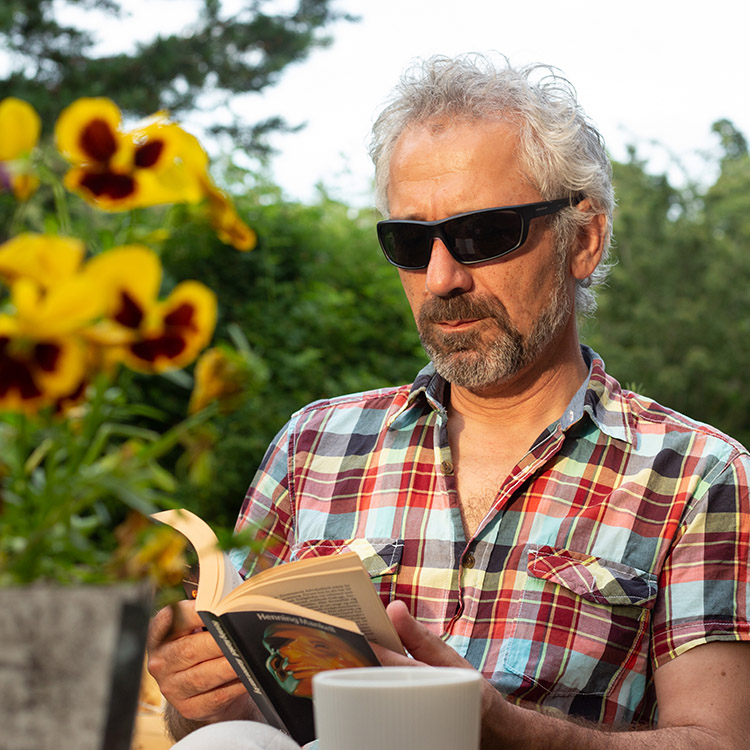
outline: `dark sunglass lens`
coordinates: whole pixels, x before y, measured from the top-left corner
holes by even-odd
[[[379,238],[384,251],[389,260],[399,266],[407,268],[419,268],[424,267],[428,264],[431,245],[431,238],[428,229],[420,224],[400,223],[379,225],[378,230]]]
[[[444,230],[454,241],[455,251],[462,262],[476,262],[497,256],[515,247],[519,241],[522,229],[522,220],[515,211],[487,211],[451,220],[445,224]]]

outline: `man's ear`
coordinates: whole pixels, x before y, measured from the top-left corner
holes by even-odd
[[[607,229],[607,218],[605,214],[595,214],[590,221],[579,230],[576,246],[571,254],[570,263],[571,273],[575,279],[580,280],[588,278],[596,268],[600,261],[604,250],[604,240]]]

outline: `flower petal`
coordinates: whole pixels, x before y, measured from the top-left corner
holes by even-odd
[[[134,323],[130,305],[135,304],[142,312],[150,309],[156,302],[161,282],[162,270],[158,256],[152,251],[142,245],[129,245],[113,248],[96,256],[85,264],[84,274],[91,278],[92,283],[102,289],[106,302],[106,314],[113,319],[122,318],[122,324],[132,328]],[[141,325],[139,320],[135,327]]]
[[[13,97],[7,97],[0,102],[0,161],[12,161],[28,153],[37,145],[41,130],[41,120],[32,106],[23,100]]]
[[[194,368],[194,385],[188,408],[189,413],[196,413],[214,401],[220,402],[222,413],[228,413],[238,406],[242,399],[248,392],[248,386],[252,378],[252,361],[242,352],[221,345],[206,350],[201,354]]]
[[[257,233],[246,224],[240,218],[230,198],[216,187],[208,178],[204,183],[204,189],[208,204],[209,215],[214,230],[221,241],[232,246],[241,251],[250,251],[257,245]]]
[[[32,279],[46,289],[74,275],[80,267],[85,251],[84,244],[79,239],[29,233],[25,233],[15,237],[0,245],[0,275],[6,282],[11,283],[17,279],[23,277]]]
[[[92,323],[102,314],[104,306],[104,296],[101,288],[92,284],[90,279],[81,274],[77,274],[45,291],[41,286],[31,279],[21,278],[11,285],[11,300],[16,309],[20,331],[25,335],[36,338],[52,337],[64,335],[75,332]]]
[[[37,190],[40,184],[40,180],[35,175],[25,172],[19,172],[12,175],[11,184],[13,193],[17,200],[24,202],[29,200]]]
[[[133,369],[145,372],[160,372],[171,369],[179,369],[189,364],[210,341],[215,327],[217,311],[217,303],[215,293],[200,282],[186,281],[178,285],[167,299],[151,314],[148,328],[141,339],[127,347],[124,358],[125,363]]]
[[[66,397],[78,388],[84,377],[86,369],[86,349],[82,342],[74,337],[51,338],[35,340],[26,338],[13,330],[14,325],[9,316],[2,316],[0,323],[0,409],[32,413],[45,406],[55,405],[58,400]]]
[[[55,140],[58,149],[66,159],[77,164],[107,164],[119,155],[121,151],[128,148],[129,144],[120,131],[122,116],[120,110],[114,102],[107,98],[80,98],[63,110],[55,125]]]

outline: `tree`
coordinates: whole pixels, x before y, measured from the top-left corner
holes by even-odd
[[[61,108],[79,96],[109,96],[128,114],[144,116],[163,108],[181,116],[204,105],[210,93],[212,110],[233,95],[261,91],[277,82],[286,65],[304,60],[310,50],[330,42],[319,31],[338,19],[351,18],[331,9],[331,0],[297,0],[296,8],[287,12],[275,12],[269,0],[247,0],[241,10],[232,16],[224,12],[221,0],[204,0],[193,26],[178,34],[156,35],[153,40],[137,45],[133,51],[114,54],[94,54],[96,39],[92,33],[61,21],[60,9],[80,8],[102,14],[113,21],[124,15],[120,0],[5,0],[0,7],[0,43],[9,56],[10,71],[0,82],[0,100],[11,95],[27,100],[38,110],[44,122],[51,125]],[[271,130],[290,127],[277,117],[258,123],[215,124],[210,130],[229,133],[237,146],[255,153],[266,149],[263,136]]]
[[[601,291],[597,320],[589,323],[587,341],[603,356],[610,370],[625,384],[694,418],[713,424],[742,442],[750,445],[750,393],[745,382],[750,369],[750,225],[745,207],[750,189],[750,158],[744,136],[727,121],[721,121],[712,128],[720,136],[724,153],[718,157],[720,172],[714,184],[704,189],[691,184],[675,189],[663,175],[649,175],[633,150],[627,163],[614,165],[619,207],[614,218],[616,264],[607,287]]]

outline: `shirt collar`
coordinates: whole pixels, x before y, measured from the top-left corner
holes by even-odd
[[[581,347],[591,353],[591,361],[587,388],[585,394],[583,408],[601,431],[611,437],[632,444],[637,441],[635,418],[630,407],[631,393],[622,389],[618,381],[606,373],[602,358],[588,347]]]
[[[616,380],[606,373],[602,358],[588,346],[582,345],[581,349],[584,360],[589,367],[588,375],[564,411],[559,421],[560,426],[565,432],[581,420],[586,413],[599,429],[610,437],[630,443],[635,441],[635,431],[627,397]],[[436,372],[433,364],[429,363],[418,373],[405,400],[388,420],[388,427],[396,427],[395,422],[403,414],[413,408],[429,408],[444,418],[448,418],[445,403],[449,383]],[[556,424],[549,428],[555,430]]]
[[[401,422],[400,417],[414,408],[421,410],[426,406],[443,418],[447,418],[447,410],[444,404],[448,382],[435,371],[434,365],[430,362],[419,372],[412,385],[406,398],[390,416],[387,421],[388,428],[398,428]]]

